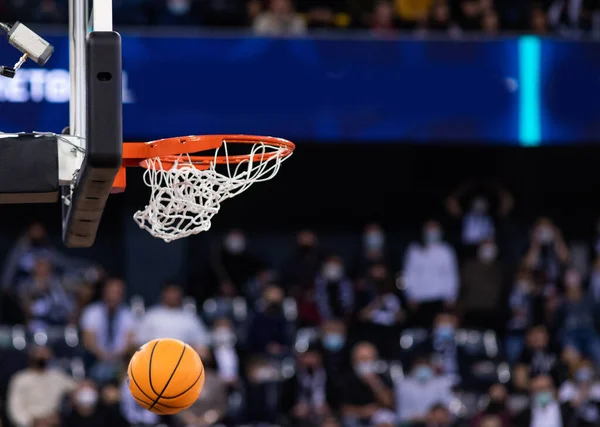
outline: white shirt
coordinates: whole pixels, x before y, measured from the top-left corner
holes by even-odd
[[[81,326],[84,331],[91,331],[96,335],[97,343],[100,349],[107,352],[121,352],[125,350],[128,344],[128,336],[133,332],[135,323],[134,317],[128,307],[122,305],[117,312],[114,321],[115,335],[112,343],[108,343],[108,322],[106,305],[102,302],[98,302],[88,306],[82,313],[81,322]]]
[[[438,300],[455,301],[458,291],[459,277],[455,251],[450,245],[444,242],[440,242],[427,245],[413,244],[408,248],[404,266],[405,291],[409,300],[419,303]]]
[[[75,383],[73,379],[61,370],[50,368],[41,372],[30,369],[23,370],[15,374],[9,382],[7,398],[7,412],[12,423],[19,427],[30,427],[35,418],[43,418],[58,412],[64,396],[75,388]]]
[[[206,328],[198,316],[181,308],[170,308],[163,306],[156,306],[147,311],[142,319],[138,329],[137,340],[140,345],[154,339],[165,338],[170,338],[182,341],[194,347],[205,347],[209,345],[210,339],[208,332]]]
[[[453,380],[449,377],[443,376],[435,377],[424,383],[420,382],[413,378],[408,377],[396,383],[395,389],[396,401],[396,412],[398,415],[398,422],[404,422],[419,417],[425,416],[429,411],[433,405],[440,403],[449,404],[452,397],[452,388]]]
[[[560,406],[555,402],[549,404],[545,407],[534,407],[532,410],[532,415],[531,422],[529,427],[563,427],[562,420],[562,416]]]

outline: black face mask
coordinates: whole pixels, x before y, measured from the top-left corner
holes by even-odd
[[[269,314],[270,315],[277,315],[281,314],[282,308],[282,307],[281,303],[268,303],[265,309],[265,313]]]
[[[44,369],[46,368],[48,364],[48,360],[44,358],[35,358],[37,359],[33,359],[32,364],[35,368],[40,369]]]
[[[314,246],[310,244],[300,244],[299,247],[300,252],[304,254],[308,254],[312,252],[314,248]]]
[[[491,400],[487,407],[486,412],[490,414],[497,414],[503,412],[505,409],[505,403],[502,401],[495,400]]]
[[[46,239],[42,238],[37,238],[39,239],[31,239],[31,246],[37,248],[45,246],[46,242]]]

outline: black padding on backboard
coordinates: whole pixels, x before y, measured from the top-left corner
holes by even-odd
[[[17,136],[0,137],[0,203],[4,204],[11,203],[53,203],[57,201],[59,189],[58,180],[58,149],[57,138],[53,136],[44,136],[29,134],[21,134]]]
[[[86,72],[87,94],[87,116],[86,155],[77,180],[77,184],[73,193],[71,204],[63,218],[63,241],[67,247],[89,247],[94,243],[102,215],[114,180],[122,161],[122,74],[121,41],[120,35],[115,32],[90,32],[87,37],[87,68]]]

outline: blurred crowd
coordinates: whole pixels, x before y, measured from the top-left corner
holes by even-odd
[[[457,35],[466,32],[481,31],[492,34],[501,31],[533,32],[538,34],[555,33],[579,34],[600,28],[600,4],[594,0],[322,0],[115,0],[115,21],[121,25],[154,25],[204,27],[251,27],[257,34],[272,35],[300,35],[311,29],[367,29],[379,34],[392,34],[404,31],[442,31]],[[63,24],[68,20],[68,0],[0,0],[0,16],[3,20]]]
[[[388,232],[376,223],[365,225],[355,256],[342,258],[340,248],[322,246],[317,234],[306,229],[297,233],[295,245],[272,251],[288,251],[286,262],[275,270],[270,260],[256,256],[245,232],[235,229],[220,236],[212,257],[199,269],[191,287],[173,281],[162,285],[159,304],[147,304],[142,296],[128,294],[124,279],[111,276],[94,262],[65,256],[50,241],[42,224],[32,224],[5,259],[2,277],[0,344],[0,396],[3,424],[21,427],[92,426],[182,426],[235,425],[459,427],[588,427],[600,425],[600,309],[600,222],[583,247],[570,244],[550,218],[541,217],[531,225],[527,246],[516,250],[503,231],[516,201],[503,186],[468,184],[451,193],[445,202],[447,217],[424,220],[419,237],[398,253]],[[189,343],[201,354],[207,371],[204,392],[193,407],[172,417],[160,417],[137,406],[127,389],[125,366],[138,346],[158,337],[173,337]]]

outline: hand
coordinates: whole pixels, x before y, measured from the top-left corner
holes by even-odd
[[[300,419],[305,418],[307,417],[309,412],[309,408],[308,404],[304,402],[299,402],[301,403],[297,403],[292,409],[292,412],[294,417]]]
[[[283,351],[283,347],[279,344],[275,342],[272,342],[268,344],[266,348],[268,353],[275,355],[280,355]]]

